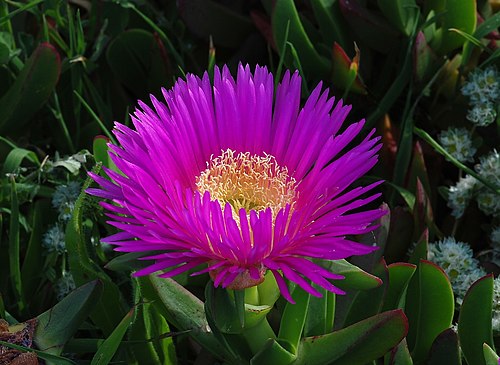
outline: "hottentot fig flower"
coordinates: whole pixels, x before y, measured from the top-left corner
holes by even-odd
[[[301,109],[300,104],[301,79],[298,73],[286,72],[274,95],[273,75],[264,67],[257,67],[253,73],[246,67],[240,65],[235,80],[225,66],[221,71],[215,67],[213,85],[206,72],[202,78],[190,74],[178,81],[171,90],[162,89],[164,102],[151,96],[152,108],[141,101],[132,118],[135,129],[116,123],[114,133],[120,145],[109,144],[111,158],[121,173],[105,169],[109,179],[90,174],[101,187],[88,189],[88,193],[109,200],[101,203],[110,218],[109,223],[121,231],[103,240],[126,252],[144,252],[146,259],[154,262],[134,275],[146,275],[162,270],[161,277],[171,277],[200,266],[192,275],[208,272],[216,285],[231,289],[241,289],[259,284],[268,270],[272,272],[283,296],[292,302],[285,278],[299,285],[309,293],[320,296],[312,283],[335,293],[343,293],[328,280],[343,277],[327,270],[312,259],[335,260],[369,253],[377,249],[353,241],[352,236],[373,231],[377,226],[374,222],[386,213],[383,209],[361,209],[381,195],[372,191],[380,182],[348,189],[355,182],[375,165],[380,144],[373,130],[356,144],[349,146],[360,133],[365,120],[341,128],[351,107],[335,101],[319,83]]]

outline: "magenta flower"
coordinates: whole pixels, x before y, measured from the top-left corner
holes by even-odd
[[[265,272],[271,270],[284,297],[292,301],[284,277],[296,283],[313,295],[320,295],[311,283],[336,293],[344,293],[327,279],[343,279],[312,262],[310,258],[333,260],[370,253],[376,248],[354,242],[348,237],[372,231],[376,226],[372,223],[386,213],[380,209],[362,211],[358,209],[377,198],[380,194],[361,198],[380,183],[347,190],[350,185],[375,165],[380,144],[372,132],[357,145],[347,148],[363,127],[364,121],[349,125],[340,133],[341,126],[351,108],[328,97],[328,90],[322,92],[320,84],[313,90],[304,107],[300,108],[301,77],[287,72],[273,97],[273,77],[265,67],[257,67],[253,75],[248,67],[239,66],[236,81],[225,66],[221,72],[216,67],[213,87],[206,72],[202,79],[191,74],[176,83],[172,90],[163,90],[164,103],[151,96],[154,109],[141,102],[132,119],[135,131],[117,122],[114,132],[121,146],[110,145],[110,156],[122,174],[105,169],[111,180],[91,174],[101,189],[87,189],[89,194],[109,199],[112,203],[100,202],[111,219],[109,223],[122,231],[103,240],[117,246],[116,251],[144,252],[147,259],[156,261],[135,275],[144,275],[167,269],[160,277],[171,277],[204,264],[208,266],[194,274],[209,272],[215,285],[235,289],[242,289],[262,282]]]

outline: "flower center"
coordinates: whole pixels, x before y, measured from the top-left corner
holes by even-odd
[[[196,186],[202,194],[208,191],[212,199],[216,199],[222,204],[229,203],[233,208],[233,212],[238,212],[242,207],[248,214],[250,210],[260,211],[269,207],[274,215],[288,204],[292,204],[296,195],[295,189],[296,180],[288,175],[288,169],[277,164],[276,160],[273,156],[266,154],[262,156],[252,155],[248,152],[244,153],[238,153],[228,148],[218,157],[212,156],[207,164],[207,168],[196,179]]]

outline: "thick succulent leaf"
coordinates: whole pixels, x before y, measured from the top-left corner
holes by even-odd
[[[132,308],[125,316],[108,338],[100,345],[91,362],[91,365],[106,365],[110,363],[122,341],[123,338],[132,321],[133,316],[135,308]]]
[[[463,45],[466,39],[459,34],[449,30],[452,28],[457,29],[463,32],[470,34],[474,32],[476,25],[476,0],[443,0],[438,1],[429,1],[429,9],[434,10],[437,16],[439,13],[438,22],[439,27],[435,32],[434,37],[431,41],[431,47],[437,52],[442,55],[446,54]]]
[[[487,343],[483,344],[483,350],[485,362],[486,365],[498,365],[500,358],[495,352]]]
[[[493,288],[493,275],[491,274],[476,281],[469,289],[463,300],[460,310],[458,324],[458,330],[462,351],[469,365],[485,365],[486,363],[483,354],[483,344],[486,343],[494,349],[492,330],[492,324],[491,320],[492,316]]]
[[[103,166],[111,169],[116,172],[120,172],[116,166],[109,156],[108,149],[109,138],[104,136],[100,135],[94,138],[93,143],[93,153],[94,157],[97,162],[101,162]]]
[[[346,278],[342,280],[335,280],[335,285],[342,289],[369,290],[378,287],[382,284],[382,280],[376,276],[368,273],[357,266],[352,264],[346,260],[342,259],[343,260],[325,261],[321,262],[321,265],[334,273],[342,275]]]
[[[384,365],[413,365],[413,361],[409,352],[407,344],[406,339],[403,339],[398,345],[385,355],[384,360]]]
[[[404,299],[406,296],[406,291],[409,283],[416,270],[416,265],[408,263],[402,263],[401,262],[388,265],[389,283],[382,310],[389,310],[404,307]]]
[[[321,32],[321,34],[327,46],[331,46],[336,42],[340,44],[344,48],[350,46],[351,42],[349,35],[349,29],[340,11],[338,0],[311,0],[311,6],[313,10]]]
[[[353,91],[360,94],[367,94],[366,88],[358,75],[359,61],[359,50],[356,49],[357,53],[353,60],[350,59],[344,50],[336,41],[333,46],[332,57],[332,81],[335,88],[338,88],[347,92],[352,90]]]
[[[237,334],[242,333],[245,325],[244,319],[241,314],[244,309],[244,302],[236,301],[234,297],[230,296],[228,290],[220,287],[216,288],[210,283],[208,283],[206,289],[206,299],[205,306],[209,307],[213,319],[218,329],[222,332],[228,334]]]
[[[418,19],[418,8],[416,4],[415,0],[378,0],[379,7],[385,16],[388,21],[392,23],[397,29],[406,35],[410,35],[413,28],[414,24]]]
[[[269,339],[263,349],[252,358],[250,362],[251,365],[271,364],[280,365],[288,365],[293,363],[297,356],[287,349],[290,347],[288,343],[279,340],[273,339]]]
[[[417,363],[426,359],[433,343],[436,337],[443,331],[451,327],[454,311],[454,299],[451,285],[448,278],[442,269],[429,261],[421,260],[414,275],[411,280],[407,292],[405,309],[410,325],[407,341],[412,354],[413,360]]]
[[[410,256],[409,263],[417,265],[420,261],[421,260],[427,260],[428,258],[428,248],[429,234],[429,230],[426,228],[417,242]]]
[[[292,0],[277,0],[274,7],[272,17],[272,27],[275,44],[281,55],[285,50],[287,40],[293,45],[299,56],[300,63],[306,75],[309,75],[315,78],[328,78],[329,71],[330,67],[327,59],[319,55],[317,51],[306,33],[294,3]],[[284,60],[286,65],[291,68],[293,67],[293,59],[285,56]],[[287,32],[288,28],[288,37],[286,38]]]
[[[328,364],[339,365],[365,364],[382,356],[401,341],[407,333],[408,329],[408,325],[407,318],[401,310],[394,310],[396,311],[385,312],[372,317],[335,332],[321,336],[309,337],[302,340],[299,350],[297,359],[294,365],[303,365],[307,364],[324,365]]]
[[[389,283],[389,272],[385,260],[382,259],[374,268],[373,273],[382,280],[383,284],[377,288],[367,291],[359,291],[352,301],[344,323],[344,326],[350,325],[376,314],[380,312]],[[366,304],[370,302],[370,306]]]
[[[336,298],[335,294],[318,286],[314,285],[315,289],[319,291],[322,295],[322,297],[311,296],[309,304],[308,311],[304,328],[304,336],[316,336],[326,334],[332,331],[334,323]]]
[[[52,308],[37,317],[38,323],[33,338],[35,343],[38,348],[48,353],[59,355],[64,345],[74,334],[82,323],[89,315],[95,307],[96,302],[102,293],[103,287],[102,283],[98,281],[93,281],[77,288]]]
[[[48,43],[41,43],[35,50],[25,64],[23,68],[13,84],[0,100],[0,132],[5,133],[19,130],[27,124],[32,117],[46,102],[54,90],[59,78],[61,66],[60,56],[54,46]]]
[[[452,365],[462,365],[460,350],[457,333],[453,329],[449,328],[450,329],[445,330],[437,337],[432,345],[426,365],[439,365],[443,364]]]
[[[86,204],[84,204],[85,199],[90,199],[85,191],[93,181],[89,176],[83,186],[82,191],[75,204],[71,221],[67,224],[65,237],[69,263],[73,277],[77,285],[84,284],[90,280],[99,279],[103,285],[103,292],[96,304],[96,310],[92,312],[91,318],[96,325],[103,331],[106,336],[109,336],[123,317],[128,309],[123,298],[119,288],[101,267],[95,262],[84,233],[83,220],[83,211]],[[97,166],[92,172],[96,173],[100,172]]]
[[[32,229],[26,252],[24,258],[21,270],[21,274],[22,278],[24,297],[28,298],[32,298],[37,291],[37,287],[39,286],[42,274],[39,269],[43,267],[44,255],[44,250],[42,246],[42,238],[44,231],[44,227],[47,227],[48,221],[52,211],[54,210],[47,198],[35,201],[34,206],[33,216],[31,224]],[[27,303],[29,307],[36,304],[31,300]]]
[[[170,329],[166,320],[152,303],[147,303],[143,301],[143,296],[140,281],[149,279],[144,277],[133,278],[134,288],[134,302],[138,303],[142,302],[142,304],[136,306],[136,314],[128,335],[128,339],[132,341],[137,341],[130,349],[136,359],[143,363],[172,365],[177,363],[175,350],[172,338],[169,335]]]
[[[418,82],[422,83],[430,79],[434,72],[436,72],[442,62],[434,52],[427,42],[425,36],[423,32],[419,32],[416,37],[413,50],[413,72]]]
[[[140,283],[141,287],[141,291],[146,299],[153,302],[163,316],[180,331],[189,331],[190,336],[201,345],[216,355],[223,356],[226,352],[217,341],[208,324],[204,309],[204,304],[186,289],[172,279],[166,279],[151,275],[140,279]]]
[[[413,217],[406,207],[396,206],[391,211],[391,220],[388,238],[385,249],[384,255],[387,262],[396,262],[406,258],[408,250],[412,243],[413,227]]]
[[[292,292],[292,296],[295,302],[294,304],[287,302],[281,319],[278,337],[279,339],[284,340],[291,345],[291,350],[293,354],[297,353],[299,343],[301,339],[307,314],[311,295],[308,293],[297,284]]]

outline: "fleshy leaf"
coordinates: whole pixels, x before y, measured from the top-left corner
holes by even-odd
[[[93,281],[77,288],[52,308],[37,317],[38,323],[34,335],[34,341],[38,348],[46,352],[57,355],[60,354],[64,345],[73,335],[95,307],[95,304],[102,292],[103,286],[101,282],[97,281]]]
[[[172,279],[166,279],[151,275],[140,281],[141,289],[146,299],[152,301],[157,308],[162,313],[169,323],[173,324],[179,331],[190,331],[190,336],[204,347],[216,355],[220,356],[226,352],[217,341],[208,324],[205,314],[203,302],[202,302],[187,290]]]
[[[356,49],[356,56],[351,60],[341,46],[336,41],[333,45],[332,58],[332,80],[334,87],[339,88],[346,91],[346,92],[351,90],[360,94],[367,94],[366,88],[358,75],[359,63],[359,49]]]
[[[461,358],[460,348],[459,346],[458,337],[455,331],[452,328],[444,330],[441,334],[439,334],[432,345],[429,355],[429,358],[426,364],[431,365],[439,365],[443,364],[452,365],[462,365]]]
[[[344,276],[344,279],[335,281],[335,285],[342,289],[369,290],[378,287],[382,284],[382,280],[374,275],[370,274],[358,267],[345,260],[326,261],[322,262],[322,266],[333,272]]]
[[[291,43],[297,51],[302,66],[306,75],[311,75],[318,78],[327,78],[329,71],[329,64],[327,59],[319,55],[317,51],[306,33],[296,8],[292,0],[277,0],[274,7],[272,17],[272,25],[274,40],[280,54],[284,52],[283,46],[287,41]],[[289,68],[293,66],[291,58],[285,57],[285,62]],[[287,39],[285,39],[287,27],[289,30]]]
[[[454,299],[451,285],[448,278],[442,269],[429,261],[421,260],[414,275],[411,280],[407,291],[405,312],[408,316],[410,327],[407,339],[409,347],[411,350],[413,360],[417,363],[426,359],[433,343],[436,337],[443,331],[451,327],[454,311]]]
[[[463,45],[466,39],[455,32],[450,31],[451,27],[469,34],[474,32],[476,25],[476,0],[446,0],[444,1],[430,1],[433,10],[440,15],[437,19],[438,27],[431,42],[431,47],[441,54],[444,55]]]
[[[483,344],[485,343],[493,348],[494,345],[492,333],[492,324],[491,320],[492,316],[493,288],[493,275],[491,274],[478,280],[470,287],[465,296],[460,310],[458,324],[458,330],[462,351],[469,365],[485,365],[486,363],[483,354]]]
[[[134,314],[134,308],[132,308],[125,316],[108,338],[100,345],[91,362],[91,365],[106,365],[110,363],[116,352],[124,336],[132,321],[132,318]]]
[[[486,365],[498,365],[500,358],[495,352],[488,344],[484,343],[483,345],[483,349],[484,357]]]
[[[279,342],[279,340],[273,339],[269,339],[264,348],[251,359],[250,364],[253,365],[270,364],[274,364],[285,365],[292,364],[296,358],[296,355],[286,349],[286,345],[282,346]]]
[[[358,292],[352,301],[348,313],[344,322],[344,326],[351,325],[358,321],[374,315],[381,311],[382,306],[389,282],[389,273],[385,261],[383,259],[374,267],[373,274],[380,278],[383,284],[377,288],[367,291],[362,291]],[[365,304],[369,302],[369,307]]]
[[[418,20],[418,8],[414,0],[378,0],[379,7],[389,22],[390,22],[400,31],[406,35],[410,35],[414,25],[414,22]]]
[[[318,365],[325,364],[340,365],[365,364],[382,356],[401,341],[407,333],[408,329],[408,324],[407,319],[402,310],[388,311],[369,318],[338,331],[325,335],[305,338],[301,343],[295,365],[313,364]]]
[[[21,72],[17,77],[14,83],[6,93],[0,99],[0,132],[19,130],[27,124],[31,118],[46,102],[54,90],[59,78],[61,66],[60,56],[54,46],[48,43],[41,43],[35,50],[24,66]]]
[[[384,365],[413,365],[413,361],[409,352],[407,344],[406,339],[403,339],[398,345],[397,347],[393,348],[390,352],[385,355],[384,360]]]
[[[406,296],[406,291],[409,283],[416,270],[416,266],[408,263],[403,263],[396,263],[388,265],[389,281],[389,286],[384,301],[383,310],[387,310],[404,307],[404,302],[402,302]]]

